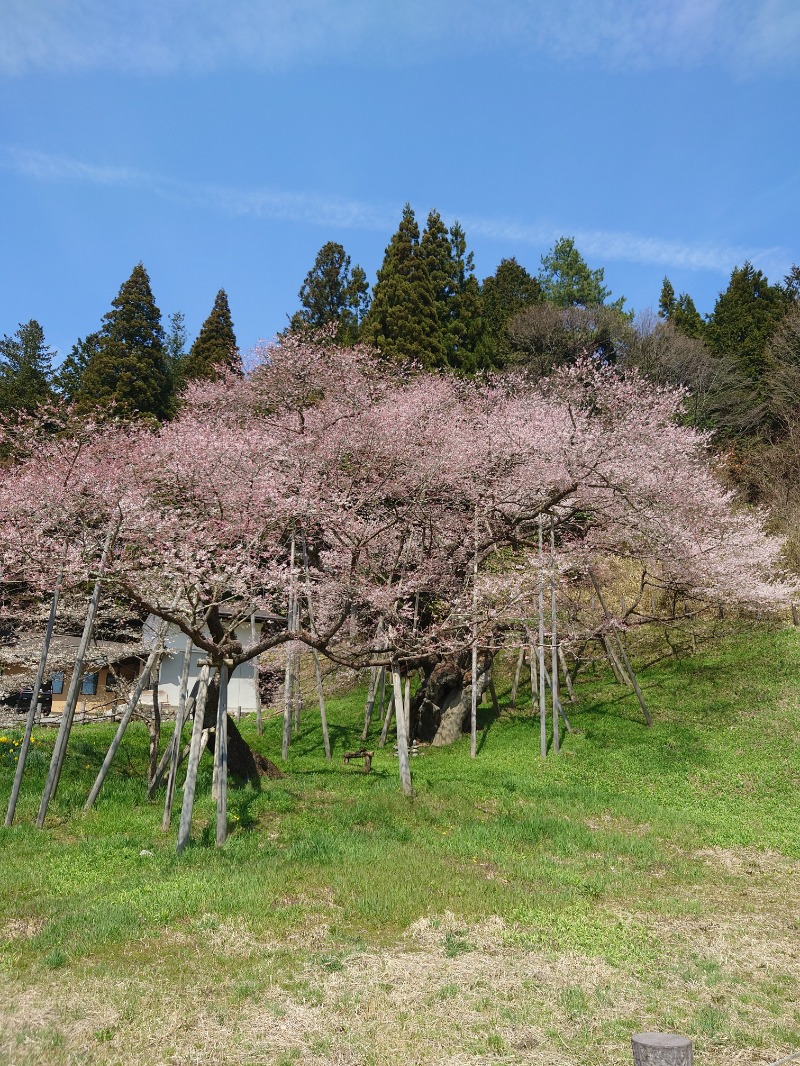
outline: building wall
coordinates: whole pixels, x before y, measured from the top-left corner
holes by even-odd
[[[166,642],[167,653],[162,662],[158,686],[159,702],[162,708],[177,708],[184,652],[189,639],[179,630],[170,630]],[[231,714],[254,712],[256,708],[256,692],[254,680],[254,663],[247,663],[235,669],[229,681],[228,696],[228,707]],[[199,663],[207,654],[193,645],[190,659],[189,690],[199,678],[201,670]],[[249,624],[237,630],[236,637],[244,644],[251,643]],[[152,632],[155,628],[148,619],[148,625]]]

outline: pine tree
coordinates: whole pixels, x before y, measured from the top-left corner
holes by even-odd
[[[483,313],[483,299],[479,283],[474,273],[474,254],[467,250],[466,233],[457,221],[450,229],[449,235],[451,248],[452,279],[446,330],[447,358],[450,366],[464,373],[471,373],[485,366],[481,353],[481,342],[485,327]]]
[[[788,307],[786,292],[780,285],[771,285],[765,275],[748,261],[742,266],[733,270],[728,288],[720,294],[706,328],[706,340],[713,353],[719,356],[731,356],[736,360],[742,372],[752,380],[760,379],[766,367],[765,349],[769,339]]]
[[[11,337],[5,335],[0,343],[0,412],[7,413],[23,411],[32,412],[52,397],[52,351],[45,342],[43,329],[34,318],[27,323],[19,325],[19,330]]]
[[[663,280],[661,292],[659,300],[659,308],[658,313],[661,318],[669,318],[674,310],[676,305],[676,298],[675,289],[666,275]]]
[[[662,286],[659,302],[659,316],[671,322],[675,329],[685,336],[698,339],[702,338],[705,328],[705,324],[690,295],[682,292],[678,297],[669,279],[665,277]]]
[[[96,348],[89,354],[76,397],[79,407],[85,410],[101,410],[113,407],[115,413],[123,417],[143,416],[161,420],[170,416],[172,405],[171,381],[160,312],[154,300],[148,275],[143,265],[138,263],[112,303],[112,308],[104,317]]]
[[[444,355],[435,288],[419,254],[420,233],[412,208],[406,203],[399,227],[388,245],[373,293],[372,303],[363,324],[362,338],[375,344],[386,357],[399,360],[416,360],[427,368],[443,365]]]
[[[79,338],[61,364],[54,376],[55,388],[62,398],[70,402],[76,401],[86,367],[94,353],[98,350],[100,342],[100,333],[87,334],[85,339]]]
[[[221,372],[228,371],[238,374],[242,373],[241,358],[239,354],[226,292],[221,289],[217,293],[212,310],[203,324],[199,333],[181,367],[183,381],[199,379],[216,380]]]
[[[536,279],[513,258],[502,260],[494,274],[484,280],[482,290],[484,329],[481,344],[481,364],[488,366],[503,367],[513,358],[513,349],[508,332],[508,324],[519,312],[542,301],[541,287]]]
[[[362,321],[369,308],[369,288],[365,273],[360,266],[351,267],[351,260],[342,245],[335,242],[327,242],[318,252],[313,266],[306,276],[298,296],[301,302],[301,309],[292,316],[289,327],[294,330],[309,328],[315,330],[336,322],[336,342],[347,345],[355,343],[358,339]]]
[[[622,312],[625,297],[609,303],[610,291],[604,284],[604,268],[591,270],[577,249],[573,238],[562,237],[555,244],[551,252],[542,257],[538,278],[545,300],[559,307],[589,307],[605,305]]]

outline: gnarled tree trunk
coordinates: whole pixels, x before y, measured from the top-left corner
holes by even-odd
[[[459,654],[439,661],[426,672],[424,681],[414,698],[411,710],[411,738],[439,746],[451,744],[468,728],[471,709],[471,651],[467,649]],[[477,686],[477,699],[479,704],[489,684],[492,660],[488,655],[478,661]]]

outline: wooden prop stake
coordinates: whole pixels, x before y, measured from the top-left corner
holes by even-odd
[[[316,647],[313,651],[313,658],[323,740],[326,760],[331,761],[331,749],[327,718],[320,658]],[[309,588],[310,583],[307,546],[304,533],[301,542],[302,546],[305,578],[306,582],[306,591],[305,595],[310,627],[312,634],[316,635],[316,630]]]
[[[292,719],[293,665],[292,642],[287,642],[286,649],[286,661],[284,687],[284,709],[282,743],[282,758],[284,762],[288,757],[288,748],[290,742]],[[295,533],[293,528],[291,537],[290,554],[290,588],[288,598],[287,622],[291,631],[294,623],[294,598],[293,587],[295,555]]]
[[[537,708],[538,690],[537,668],[536,664],[537,660],[537,652],[533,640],[531,639],[529,651],[530,657],[530,675],[532,702],[532,715],[535,714]]]
[[[558,655],[565,683],[569,696],[570,702],[575,702],[575,697],[572,679],[560,642],[558,648]]]
[[[478,637],[477,604],[478,554],[477,542],[478,532],[478,514],[476,505],[474,517],[474,539],[472,597],[472,643],[471,666],[471,699],[470,722],[471,731],[470,752],[470,757],[475,760],[477,749],[477,647]]]
[[[217,771],[217,818],[216,841],[217,847],[223,846],[227,838],[227,766],[228,762],[227,743],[227,705],[229,669],[229,663],[225,659],[219,669],[219,696],[214,754]]]
[[[404,689],[404,701],[403,705],[404,711],[405,731],[407,743],[409,741],[410,735],[410,702],[411,682],[410,675],[407,675],[405,680]]]
[[[87,616],[77,652],[66,700],[36,821],[37,827],[41,828],[44,824],[49,803],[55,794],[58,786],[82,681],[83,665],[93,630],[102,583],[102,579],[108,559],[121,524],[121,516],[109,525],[100,559],[97,576],[87,611]]]
[[[559,695],[557,694],[554,701],[556,709],[562,720],[568,733],[575,733],[564,711]],[[545,670],[543,678],[543,685],[548,687],[552,690],[550,675],[545,666]]]
[[[163,642],[168,624],[162,623],[157,634],[156,643],[150,653],[127,704],[119,723],[114,737],[109,748],[90,792],[84,805],[84,811],[90,810],[93,806],[101,789],[123,737],[138,704],[154,665],[163,650]]]
[[[379,747],[383,748],[386,743],[389,729],[393,713],[395,698],[394,691],[391,690],[387,708],[379,741]]]
[[[189,840],[199,761],[206,744],[201,744],[204,732],[203,725],[207,696],[210,668],[207,662],[202,666],[194,712],[194,721],[192,733],[186,779],[184,786],[182,807],[176,851],[179,855],[184,849]]]
[[[652,719],[644,699],[642,692],[623,643],[620,639],[617,645],[627,672],[630,685],[634,690],[647,725],[652,727]],[[607,607],[598,583],[591,569],[589,575],[601,605],[605,618],[609,617]],[[604,636],[604,643],[610,647],[610,641]]]
[[[177,775],[183,729],[186,716],[189,674],[190,670],[192,647],[191,640],[187,639],[187,645],[184,653],[180,683],[178,705],[173,735],[171,741],[170,769],[167,784],[164,811],[162,822],[162,831],[168,830],[170,826],[175,787]]]
[[[543,562],[543,521],[541,513],[538,518],[538,656],[539,676],[540,680],[544,678],[545,672],[544,623],[544,585]],[[546,695],[545,686],[543,682],[539,684],[540,738],[540,754],[542,758],[546,758],[547,752],[546,712]]]
[[[500,711],[499,703],[493,678],[490,675],[489,684],[488,684],[491,700],[492,698],[493,711],[496,717],[499,717]]]
[[[522,669],[524,665],[525,651],[524,644],[520,646],[512,686],[509,703],[510,707],[516,707],[517,694],[521,676]]]
[[[5,819],[5,826],[11,826],[14,818],[23,774],[31,739],[41,687],[45,672],[63,578],[62,574],[59,574],[53,594],[46,630],[28,712],[25,731],[18,759],[14,782]]]
[[[407,724],[405,716],[401,679],[398,671],[392,671],[392,678],[396,711],[398,759],[401,784],[405,794],[411,796],[413,791],[409,759]]]
[[[292,661],[292,712],[293,736],[299,735],[301,713],[302,709],[302,693],[300,681],[300,668],[301,646],[299,641],[292,641],[291,649]],[[300,612],[301,606],[299,593],[295,592],[294,601],[294,615],[293,630],[298,631],[300,627]]]
[[[258,664],[257,659],[253,659],[254,683],[254,692],[256,715],[256,721],[257,735],[261,736],[263,733],[263,725],[262,706],[260,694]],[[250,622],[251,644],[256,644],[257,638],[255,613],[251,613]]]
[[[560,749],[559,716],[557,709],[560,705],[559,696],[559,672],[557,622],[557,574],[555,552],[555,525],[554,518],[551,514],[550,523],[550,544],[551,570],[550,574],[551,596],[551,688],[553,707],[552,721],[553,733],[553,750],[557,754]]]

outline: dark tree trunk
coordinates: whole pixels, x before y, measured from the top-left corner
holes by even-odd
[[[411,738],[437,746],[447,745],[456,741],[469,726],[471,707],[471,650],[465,650],[457,656],[449,657],[438,662],[426,673],[424,681],[414,698],[411,710]],[[477,687],[477,700],[479,704],[488,686],[491,675],[491,660],[488,656],[478,662]]]
[[[280,778],[284,776],[278,767],[263,755],[251,749],[240,733],[234,720],[228,714],[227,718],[228,772],[237,777],[258,786],[261,777]],[[204,728],[214,730],[216,726],[219,686],[216,676],[209,685],[208,694],[204,716]],[[207,749],[213,758],[214,748],[214,732],[210,732],[208,739]]]

